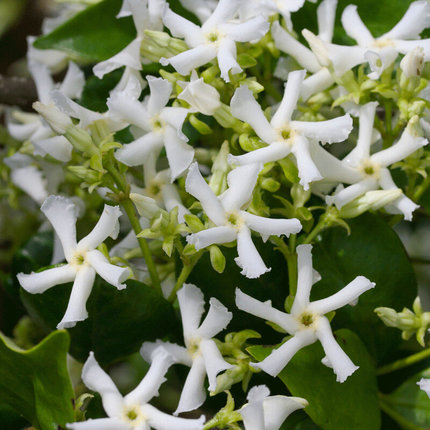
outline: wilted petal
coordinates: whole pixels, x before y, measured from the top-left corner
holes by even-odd
[[[148,101],[147,107],[150,117],[152,117],[160,112],[167,104],[169,100],[172,90],[172,84],[168,81],[161,78],[157,78],[153,76],[146,76],[150,89],[150,95]]]
[[[48,197],[47,186],[47,182],[42,173],[36,166],[27,166],[22,168],[13,169],[10,174],[10,178],[12,183],[23,191],[31,197],[37,204],[42,204],[44,200]]]
[[[305,308],[308,306],[310,298],[310,293],[313,283],[312,251],[312,245],[300,245],[296,247],[297,257],[298,274],[297,281],[297,291],[291,311],[292,314],[298,314]]]
[[[227,327],[233,316],[224,305],[215,298],[211,297],[209,302],[210,306],[208,313],[202,323],[198,329],[198,333],[202,336],[202,338],[210,339],[212,338]]]
[[[119,416],[123,405],[123,399],[117,388],[110,377],[108,375],[99,365],[94,357],[94,353],[90,351],[90,355],[84,365],[82,373],[82,379],[86,386],[91,390],[98,392],[102,396],[103,407],[107,414],[111,417]]]
[[[323,347],[329,367],[332,367],[334,372],[336,375],[336,380],[342,383],[360,367],[355,365],[342,349],[333,336],[329,322],[326,317],[319,317],[316,333],[316,335]]]
[[[376,284],[370,281],[365,276],[357,276],[353,281],[336,293],[326,298],[312,302],[308,307],[311,312],[315,312],[320,314],[324,314],[340,308],[348,304],[355,304],[359,296],[369,289],[374,288]]]
[[[339,209],[356,198],[362,195],[368,191],[374,190],[378,188],[378,183],[376,179],[369,177],[371,178],[366,178],[337,192],[332,196],[326,196],[326,200],[327,204],[334,204]]]
[[[356,5],[348,5],[344,10],[342,14],[341,21],[344,28],[347,34],[352,38],[357,41],[358,44],[365,47],[370,45],[373,43],[374,39],[370,32],[362,21],[358,13]]]
[[[164,135],[164,143],[171,173],[171,180],[172,182],[188,168],[193,160],[194,156],[194,149],[178,136],[177,132],[172,126],[167,126]]]
[[[122,420],[118,418],[101,418],[97,419],[88,419],[87,421],[81,422],[69,423],[66,425],[68,429],[75,430],[130,430],[129,424]]]
[[[148,133],[136,140],[123,146],[115,152],[115,158],[126,165],[131,166],[142,165],[152,153],[156,152],[158,153],[162,147],[163,143],[163,135],[156,133]]]
[[[285,142],[275,142],[265,147],[261,148],[239,156],[234,156],[230,154],[228,158],[229,163],[234,164],[242,165],[253,164],[264,164],[268,162],[278,161],[286,157],[291,151],[290,145]]]
[[[180,413],[190,411],[196,409],[203,404],[206,398],[206,393],[204,387],[204,382],[206,375],[205,364],[203,356],[199,355],[194,360],[183,387],[179,403],[174,415],[178,415]]]
[[[156,430],[202,430],[205,422],[205,418],[203,415],[197,419],[188,419],[176,417],[167,414],[160,411],[152,406],[148,404],[142,408],[144,415],[148,417],[148,422],[150,426]]]
[[[318,26],[319,34],[320,39],[326,42],[331,42],[333,35],[335,20],[336,12],[337,0],[325,0],[318,6],[317,11]]]
[[[77,270],[68,264],[63,266],[51,268],[40,272],[28,274],[21,273],[17,274],[17,278],[22,288],[32,294],[38,294],[43,292],[56,285],[72,282],[75,278]]]
[[[85,320],[88,317],[88,313],[86,309],[86,303],[93,287],[96,271],[90,266],[83,266],[77,271],[68,304],[65,314],[60,322],[57,326],[57,329],[69,328],[75,326],[77,322]]]
[[[222,204],[201,175],[197,163],[193,163],[189,169],[185,185],[186,191],[200,201],[203,209],[210,219],[217,225],[225,225],[225,213]]]
[[[272,269],[266,267],[252,240],[250,231],[247,226],[242,226],[237,235],[237,245],[238,255],[235,259],[236,264],[242,269],[241,274],[251,279],[257,278]]]
[[[276,396],[270,396],[263,401],[264,416],[265,424],[264,430],[278,430],[287,417],[293,412],[299,409],[302,409],[308,405],[308,403],[305,399],[298,397],[290,397],[278,395]]]
[[[78,246],[78,250],[90,250],[94,249],[110,236],[115,240],[119,232],[119,225],[118,218],[122,215],[119,206],[110,206],[105,204],[103,212],[96,225],[88,235],[79,241]]]
[[[276,140],[276,134],[269,123],[263,112],[261,107],[255,99],[252,92],[248,88],[246,85],[241,85],[235,92],[231,100],[231,109],[232,115],[241,120],[250,124],[259,137],[266,143],[270,143]]]
[[[292,316],[284,312],[282,312],[272,307],[271,301],[261,302],[242,292],[240,289],[236,288],[236,306],[241,310],[249,313],[265,320],[273,322],[291,334],[297,330],[297,323]]]
[[[126,286],[123,282],[129,278],[130,274],[130,270],[126,267],[120,267],[109,263],[105,256],[101,252],[97,250],[92,250],[86,254],[86,259],[94,269],[97,273],[100,276],[107,282],[115,287],[120,290],[126,288]]]
[[[299,220],[295,218],[293,219],[272,219],[264,217],[254,215],[250,213],[242,211],[241,214],[247,225],[250,229],[259,233],[262,235],[263,241],[266,241],[270,235],[274,235],[279,236],[283,234],[287,236],[287,237],[291,234],[298,234],[301,230],[302,226]]]
[[[219,226],[200,231],[200,232],[188,235],[186,239],[188,243],[193,244],[197,251],[213,244],[219,244],[228,243],[236,240],[237,236],[237,231],[233,227],[223,226]]]
[[[184,336],[185,340],[187,341],[189,337],[192,337],[198,328],[204,309],[204,297],[202,292],[199,288],[192,284],[186,284],[178,291],[177,296],[181,314]]]
[[[334,80],[328,69],[324,67],[314,74],[304,80],[302,84],[301,89],[300,95],[302,100],[305,101],[310,97],[315,94],[323,91],[330,87],[334,82]]]
[[[242,69],[237,62],[236,57],[237,59],[236,43],[232,40],[228,38],[224,38],[220,42],[217,55],[218,60],[218,64],[221,72],[221,76],[225,82],[230,82],[229,71],[233,74],[241,73]]]
[[[76,232],[77,208],[70,199],[59,196],[49,196],[42,205],[41,210],[48,219],[58,236],[61,242],[67,261],[72,257],[76,247]]]
[[[258,41],[266,34],[270,27],[269,22],[262,16],[257,16],[245,22],[238,24],[224,24],[220,25],[220,29],[227,34],[228,37],[235,41],[240,42],[245,42]]]
[[[71,160],[72,147],[71,143],[63,136],[54,136],[46,139],[36,140],[32,140],[32,144],[35,146],[34,154],[44,156],[49,155],[55,159],[63,162],[67,162]]]

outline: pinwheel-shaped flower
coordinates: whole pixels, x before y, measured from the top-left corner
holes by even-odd
[[[329,321],[324,315],[347,304],[355,305],[360,294],[376,286],[362,275],[357,277],[340,291],[324,299],[310,302],[310,293],[314,280],[314,274],[312,266],[311,245],[301,245],[297,247],[298,263],[298,272],[297,291],[290,313],[282,312],[272,307],[271,302],[261,302],[245,294],[237,288],[236,293],[236,303],[239,309],[274,323],[293,336],[289,339],[260,363],[250,363],[255,367],[259,368],[273,376],[277,376],[298,350],[319,340],[322,345],[326,355],[322,362],[327,366],[333,368],[339,382],[343,382],[358,369],[340,347],[333,336]]]
[[[243,419],[245,430],[278,430],[286,418],[294,411],[305,407],[309,404],[305,399],[297,397],[291,397],[279,395],[269,397],[271,391],[264,385],[259,386],[254,386],[249,392],[247,397],[248,403],[243,406],[239,411]]]
[[[301,224],[298,219],[271,219],[254,215],[244,210],[249,203],[262,165],[252,164],[236,168],[228,174],[227,181],[229,188],[221,196],[216,196],[199,172],[197,162],[190,167],[186,182],[186,190],[201,202],[203,209],[209,218],[216,226],[187,236],[187,241],[195,246],[197,250],[201,249],[213,244],[219,244],[231,242],[237,240],[238,257],[234,260],[243,269],[241,273],[250,278],[256,278],[270,270],[266,267],[251,238],[251,230],[258,232],[265,241],[271,235],[279,236],[283,234],[287,236],[298,233],[301,229]]]
[[[187,138],[182,132],[182,127],[188,112],[186,108],[172,107],[166,107],[172,91],[172,84],[165,79],[147,76],[151,94],[141,103],[137,98],[130,98],[129,94],[122,92],[116,93],[108,99],[109,112],[116,118],[123,120],[142,129],[145,134],[134,141],[125,145],[114,154],[117,159],[128,166],[142,165],[151,153],[159,154],[164,145],[171,172],[172,181],[181,174],[190,164],[194,156],[194,149],[186,144]]]
[[[231,111],[234,116],[250,124],[262,141],[269,145],[240,156],[229,156],[230,161],[240,165],[254,163],[265,163],[280,160],[292,152],[297,160],[300,182],[307,191],[310,182],[323,178],[309,154],[309,138],[328,143],[345,141],[352,129],[352,120],[349,114],[326,121],[313,122],[297,121],[291,120],[301,89],[302,82],[306,75],[306,70],[290,72],[285,88],[283,100],[269,124],[260,106],[249,89],[245,86],[241,86],[235,93],[231,101]]]
[[[388,190],[397,188],[387,167],[405,158],[428,143],[427,139],[417,135],[414,129],[416,121],[412,119],[397,142],[393,146],[370,155],[374,119],[377,102],[372,102],[360,107],[360,120],[358,141],[356,146],[343,160],[339,160],[317,145],[312,145],[312,155],[325,181],[340,182],[352,185],[345,188],[339,187],[334,195],[326,197],[327,203],[336,205],[339,209],[356,198],[369,191],[381,188]],[[403,214],[406,220],[412,220],[412,213],[418,206],[407,197],[403,195],[386,207],[389,212]]]
[[[165,380],[165,375],[172,362],[172,357],[162,348],[157,348],[151,355],[151,365],[146,375],[136,388],[124,397],[120,393],[109,376],[99,365],[91,352],[84,366],[82,374],[83,381],[87,387],[101,394],[104,409],[109,418],[91,419],[86,421],[66,424],[72,430],[149,430],[153,428],[157,430],[203,430],[204,416],[197,419],[186,419],[174,417],[160,411],[148,403],[154,397],[158,395],[159,388]]]
[[[116,238],[119,230],[118,218],[121,214],[118,206],[113,207],[106,205],[98,222],[92,231],[77,243],[76,238],[77,207],[69,200],[60,196],[49,196],[40,209],[46,216],[52,225],[62,244],[67,264],[40,272],[28,274],[21,273],[17,275],[20,285],[27,291],[33,294],[42,293],[56,285],[74,281],[71,294],[65,315],[56,328],[63,328],[72,327],[78,322],[86,319],[88,315],[86,308],[86,302],[91,292],[96,273],[107,282],[119,289],[127,287],[123,283],[129,275],[129,269],[111,265],[101,252],[96,249],[108,236]]]
[[[204,297],[200,289],[191,284],[185,284],[177,294],[181,315],[183,328],[185,347],[165,342],[158,341],[154,343],[146,342],[142,345],[141,353],[148,362],[154,350],[161,346],[167,350],[174,358],[176,362],[191,367],[184,385],[178,406],[175,414],[193,410],[202,405],[206,398],[204,383],[207,374],[209,382],[209,390],[213,391],[216,387],[216,375],[222,371],[234,367],[224,360],[212,338],[227,327],[232,317],[231,313],[215,298],[210,298],[210,308],[204,320],[200,323],[204,310]]]
[[[237,14],[242,0],[220,0],[212,15],[207,19],[201,27],[184,18],[167,8],[163,17],[163,22],[175,37],[183,37],[191,49],[170,58],[161,58],[160,63],[166,66],[170,64],[182,75],[187,75],[194,69],[207,63],[217,57],[222,77],[226,82],[230,82],[229,73],[236,74],[243,71],[236,60],[236,42],[244,42],[257,41],[262,38],[268,30],[270,25],[263,17],[259,16],[243,23],[230,22]]]

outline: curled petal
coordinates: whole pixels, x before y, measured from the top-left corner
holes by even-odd
[[[85,237],[78,242],[78,250],[90,250],[94,249],[110,236],[115,240],[119,232],[119,225],[118,218],[122,215],[119,206],[110,206],[105,204],[103,212],[99,220],[91,232]]]
[[[234,156],[229,153],[228,161],[232,164],[244,165],[249,164],[264,164],[266,163],[280,160],[286,157],[291,151],[290,145],[285,142],[275,142],[267,146],[250,152],[239,156]]]
[[[169,100],[172,90],[172,84],[168,81],[161,78],[157,78],[153,76],[146,76],[150,89],[150,94],[147,107],[150,118],[157,114],[161,112],[162,108],[166,106]]]
[[[72,146],[70,142],[63,136],[55,136],[45,139],[31,140],[35,148],[34,154],[44,156],[49,155],[58,160],[64,162],[68,162],[71,158]]]
[[[319,317],[316,333],[317,338],[319,339],[323,347],[326,357],[326,359],[322,362],[332,368],[336,375],[336,380],[342,383],[360,367],[354,365],[353,363],[336,341],[332,333],[329,322],[326,317]]]
[[[100,418],[98,419],[89,419],[83,422],[68,423],[66,426],[68,429],[75,430],[130,430],[130,426],[124,421],[118,418]]]
[[[344,10],[342,14],[341,21],[344,28],[347,34],[356,41],[361,46],[367,47],[373,43],[374,39],[370,32],[362,21],[357,11],[357,5],[348,5]]]
[[[266,429],[264,417],[264,413],[262,400],[258,401],[253,401],[248,404],[245,404],[239,411],[242,418],[244,424],[245,430],[257,430]],[[250,392],[251,395],[252,390],[260,387],[253,387]]]
[[[68,264],[67,265],[56,267],[40,272],[28,274],[18,273],[17,278],[22,288],[32,294],[38,294],[43,292],[56,285],[72,282],[75,278],[76,274],[76,269]]]
[[[205,422],[205,418],[203,415],[196,419],[188,419],[175,417],[162,412],[152,406],[148,404],[143,406],[143,411],[144,415],[148,417],[148,424],[153,428],[157,430],[202,430]]]
[[[308,306],[310,299],[310,293],[313,282],[312,252],[312,245],[300,245],[296,247],[297,257],[298,274],[297,285],[297,291],[291,311],[292,314],[298,314],[305,308]]]
[[[193,337],[197,330],[204,310],[204,297],[202,291],[194,285],[190,284],[186,284],[178,291],[177,296],[181,314],[184,336],[186,342],[189,338]]]
[[[228,243],[236,240],[237,236],[237,231],[233,227],[223,226],[211,228],[187,236],[187,242],[194,245],[197,251],[213,244],[217,244]]]
[[[389,46],[376,51],[370,50],[364,54],[364,59],[368,62],[372,72],[368,74],[369,78],[374,80],[379,78],[383,71],[389,67],[395,61],[398,56],[398,52],[393,47]]]
[[[175,107],[166,107],[161,111],[160,118],[168,124],[173,128],[174,128],[179,138],[183,140],[188,141],[188,139],[184,133],[182,132],[182,128],[185,120],[188,114],[188,109]]]
[[[42,173],[36,166],[31,165],[29,166],[23,167],[12,170],[10,176],[11,182],[27,194],[36,202],[39,204],[43,203],[48,196],[47,187],[47,182]]]
[[[241,73],[242,69],[237,62],[237,54],[236,45],[234,41],[228,38],[224,38],[220,43],[218,50],[217,56],[218,60],[218,64],[221,72],[221,76],[225,82],[230,82],[229,71],[233,74]]]
[[[198,329],[198,331],[201,337],[206,339],[210,339],[212,338],[227,327],[233,316],[224,305],[215,298],[211,298],[209,302],[210,306],[208,313],[202,323]]]
[[[278,395],[266,398],[263,402],[263,406],[265,422],[265,430],[278,430],[287,417],[293,412],[299,409],[302,409],[308,405],[308,403],[305,399],[297,397],[290,397]]]
[[[66,75],[60,87],[60,91],[67,97],[74,98],[79,98],[81,97],[85,82],[85,77],[83,71],[72,61],[70,61]]]
[[[140,352],[145,361],[151,364],[153,360],[157,356],[153,354],[160,346],[169,353],[175,363],[179,363],[191,367],[192,363],[192,359],[187,349],[184,347],[168,342],[164,342],[160,340],[155,341],[157,342],[144,342],[140,350]]]
[[[228,37],[235,41],[240,42],[245,42],[258,41],[266,34],[270,27],[269,22],[262,16],[257,16],[245,22],[238,24],[224,24],[220,25],[220,29],[226,33]]]
[[[327,204],[334,204],[339,209],[356,198],[362,195],[368,191],[374,190],[378,188],[378,183],[376,179],[370,177],[362,180],[356,183],[345,188],[338,192],[333,196],[326,196],[326,200]]]
[[[200,27],[172,11],[170,8],[166,8],[164,12],[163,19],[163,23],[170,31],[174,37],[185,38],[188,45],[193,47],[197,44],[202,42],[201,30]]]
[[[131,166],[142,165],[150,156],[152,154],[156,152],[158,153],[162,147],[163,143],[163,135],[156,133],[148,133],[136,140],[123,146],[115,152],[115,158],[126,165]]]
[[[17,140],[22,141],[29,139],[42,125],[40,121],[36,120],[28,123],[22,124],[12,122],[8,120],[7,123],[7,128],[9,133],[13,138]]]
[[[126,286],[123,282],[130,276],[130,270],[125,267],[120,267],[109,263],[105,256],[101,252],[97,250],[92,250],[86,254],[86,259],[91,265],[97,273],[100,276],[107,282],[120,290],[126,288]]]

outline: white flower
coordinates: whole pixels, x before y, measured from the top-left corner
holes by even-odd
[[[425,391],[430,398],[430,379],[428,379],[422,378],[421,380],[417,382],[421,390]]]
[[[212,14],[218,4],[218,0],[180,0],[181,4],[188,10],[195,14],[203,24]]]
[[[241,0],[220,0],[212,15],[200,27],[177,14],[167,8],[163,17],[163,21],[174,37],[183,37],[191,49],[170,58],[161,58],[160,63],[165,66],[170,64],[182,75],[187,75],[193,70],[217,57],[219,67],[221,71],[221,76],[226,82],[230,82],[229,73],[236,74],[243,71],[236,60],[236,42],[248,42],[260,40],[268,30],[270,25],[263,17],[259,16],[242,23],[230,22],[237,15]]]
[[[305,399],[297,397],[290,397],[279,395],[269,397],[270,393],[269,389],[264,385],[252,387],[248,393],[247,397],[248,403],[243,406],[239,411],[244,422],[245,430],[278,430],[287,417],[296,410],[306,407],[308,403]]]
[[[267,146],[239,156],[229,156],[229,161],[241,165],[252,163],[265,163],[282,159],[292,152],[296,157],[301,185],[307,190],[310,182],[322,179],[322,176],[311,157],[309,151],[309,139],[330,143],[343,141],[347,138],[352,128],[352,120],[349,114],[326,121],[313,122],[297,121],[291,120],[301,89],[302,82],[306,74],[304,70],[290,72],[281,104],[270,122],[265,117],[261,107],[255,99],[251,91],[245,86],[241,86],[235,93],[231,101],[231,111],[234,116],[250,124],[256,133]]]
[[[210,308],[204,320],[200,323],[201,318],[204,312],[204,296],[200,289],[191,284],[184,284],[177,294],[182,320],[185,347],[166,342],[158,341],[154,343],[145,341],[140,352],[147,361],[154,350],[161,345],[174,357],[175,361],[191,368],[186,379],[175,415],[184,412],[193,410],[202,405],[206,398],[204,383],[205,376],[208,376],[210,392],[216,389],[216,375],[222,371],[234,367],[223,359],[221,354],[212,338],[226,328],[232,318],[232,314],[215,298],[210,298]]]
[[[82,377],[83,381],[87,387],[101,394],[103,407],[109,418],[90,419],[86,421],[67,424],[67,428],[74,430],[149,430],[153,428],[157,430],[202,430],[205,419],[203,415],[198,419],[186,419],[174,417],[158,410],[148,403],[152,398],[158,395],[159,388],[165,380],[165,375],[172,362],[171,356],[162,348],[158,348],[151,355],[151,366],[143,379],[136,388],[126,395],[122,396],[110,377],[99,365],[91,352],[83,368]]]
[[[359,134],[356,146],[343,160],[339,160],[317,145],[312,145],[312,153],[318,167],[326,181],[353,184],[345,188],[339,188],[333,196],[326,196],[327,204],[335,204],[338,209],[370,190],[381,188],[387,190],[398,188],[392,178],[388,166],[405,158],[428,143],[427,139],[417,135],[414,129],[415,120],[411,120],[398,141],[393,146],[370,155],[370,147],[372,142],[373,124],[377,102],[370,102],[360,108]],[[385,209],[390,212],[403,214],[406,220],[412,220],[412,213],[418,206],[407,197],[403,195]]]
[[[198,78],[197,74],[194,70],[191,75],[191,81],[189,82],[178,81],[178,85],[184,90],[178,95],[178,99],[186,101],[191,107],[190,112],[200,112],[209,116],[213,115],[217,109],[221,106],[220,96],[217,90],[210,85],[204,82],[203,78]]]
[[[106,205],[98,222],[92,231],[77,243],[76,238],[77,207],[68,199],[58,196],[49,196],[40,209],[46,216],[52,225],[62,244],[67,264],[40,272],[28,274],[19,273],[17,277],[20,284],[25,290],[33,294],[42,293],[56,285],[74,281],[68,307],[62,320],[56,328],[63,328],[72,327],[78,322],[86,319],[88,315],[85,305],[92,289],[96,273],[107,282],[119,289],[127,287],[123,282],[129,277],[129,269],[111,265],[101,252],[96,249],[106,238],[110,236],[116,239],[119,229],[118,219],[121,214],[118,206],[113,207]]]
[[[197,250],[201,249],[213,244],[219,244],[231,242],[237,240],[238,257],[234,260],[243,269],[241,273],[249,278],[256,278],[270,270],[266,267],[251,238],[251,229],[261,234],[264,241],[271,235],[279,236],[283,234],[287,236],[298,233],[301,229],[301,225],[298,219],[271,219],[254,215],[244,210],[249,204],[261,167],[261,165],[253,164],[239,167],[231,171],[227,177],[228,188],[221,196],[216,196],[204,179],[199,171],[197,162],[190,167],[186,182],[186,191],[199,200],[206,214],[216,226],[187,236],[187,241],[195,246]]]
[[[274,323],[293,336],[289,339],[260,363],[250,363],[255,367],[259,368],[273,376],[277,376],[298,350],[319,340],[326,354],[322,361],[324,365],[332,368],[339,382],[343,382],[358,369],[340,347],[333,336],[329,321],[324,315],[347,304],[355,304],[362,293],[376,286],[366,278],[362,276],[357,277],[341,290],[331,296],[314,302],[310,302],[310,293],[312,286],[316,281],[312,265],[311,245],[299,245],[297,249],[298,261],[298,272],[297,291],[290,313],[285,313],[273,308],[270,301],[261,302],[245,294],[237,288],[236,293],[236,303],[239,309]]]
[[[113,117],[127,122],[139,128],[146,134],[116,151],[115,156],[121,162],[129,166],[142,165],[151,153],[159,154],[164,145],[170,168],[172,181],[185,171],[193,160],[194,154],[193,148],[186,143],[188,139],[182,132],[182,127],[188,113],[188,109],[176,107],[166,107],[172,91],[172,84],[165,79],[147,76],[151,94],[142,102],[123,92],[117,93],[108,99],[109,112]]]

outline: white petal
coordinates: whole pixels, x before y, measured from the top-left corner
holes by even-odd
[[[278,430],[287,417],[293,412],[299,409],[302,409],[308,405],[308,403],[305,399],[297,397],[290,397],[278,395],[269,397],[263,401],[264,416],[265,426],[264,430]]]
[[[168,124],[173,128],[174,128],[179,138],[183,140],[188,141],[188,139],[184,133],[182,132],[182,128],[185,120],[189,112],[188,109],[176,107],[165,107],[160,114],[160,118]]]
[[[259,137],[266,143],[270,143],[276,140],[276,135],[269,122],[264,115],[262,109],[254,97],[253,94],[246,85],[241,85],[235,92],[231,100],[231,111],[232,115],[241,120],[250,124]]]
[[[406,54],[418,47],[424,48],[424,60],[425,62],[429,61],[430,57],[430,40],[428,37],[427,39],[417,40],[395,40],[394,43],[395,49],[402,54]]]
[[[417,384],[419,385],[420,389],[426,392],[429,397],[430,397],[430,379],[428,379],[422,378]]]
[[[300,245],[296,247],[297,257],[298,274],[297,281],[297,291],[291,311],[292,314],[297,314],[302,312],[302,310],[308,306],[310,299],[310,293],[313,283],[312,253],[312,245]]]
[[[80,98],[82,94],[83,88],[85,84],[85,77],[83,71],[72,61],[70,61],[66,75],[60,87],[61,92],[68,97],[73,98]]]
[[[40,272],[28,274],[21,273],[17,274],[17,278],[22,288],[32,294],[38,294],[43,292],[56,285],[71,282],[75,279],[76,271],[71,265],[67,264],[62,266],[49,269]]]
[[[238,411],[242,417],[243,423],[246,430],[266,430],[264,419],[263,405],[261,401],[253,401],[252,403],[246,404]],[[251,391],[256,388],[258,387],[254,387]]]
[[[151,427],[157,430],[202,430],[205,422],[205,418],[203,415],[197,419],[190,419],[175,417],[159,411],[159,410],[148,404],[143,406],[143,411],[144,415],[148,417],[148,422]]]
[[[166,106],[169,100],[172,90],[172,84],[168,81],[161,78],[157,78],[153,76],[146,76],[150,89],[150,94],[147,107],[150,117],[160,113],[162,109]]]
[[[225,213],[221,203],[202,176],[199,170],[197,163],[193,163],[189,169],[185,185],[186,191],[200,201],[203,209],[210,219],[217,225],[225,225]]]
[[[316,335],[323,347],[328,362],[336,375],[336,380],[342,383],[360,367],[355,365],[338,344],[333,336],[329,322],[326,317],[321,317],[318,321],[318,326],[316,331]]]
[[[49,104],[51,101],[49,95],[50,90],[54,89],[54,82],[51,76],[51,73],[48,67],[40,62],[36,61],[28,61],[28,67],[31,74],[35,83],[38,95],[38,99],[41,103],[45,104]]]
[[[194,360],[183,387],[179,403],[174,415],[178,415],[180,413],[190,411],[196,409],[203,404],[206,398],[206,393],[204,387],[204,382],[206,375],[205,364],[202,356],[197,356]]]
[[[264,164],[268,162],[278,161],[286,157],[291,151],[289,144],[285,142],[274,142],[267,146],[250,152],[239,156],[234,156],[229,153],[228,159],[229,163],[234,164],[242,165],[251,164]]]
[[[236,264],[242,269],[241,274],[251,279],[257,278],[272,269],[266,267],[251,238],[251,233],[247,226],[242,226],[237,235],[237,245],[238,255],[235,259]]]
[[[347,139],[353,127],[351,115],[347,114],[340,117],[334,118],[330,120],[314,122],[296,121],[291,121],[291,127],[299,131],[304,135],[308,137],[326,143],[341,142]]]
[[[415,1],[409,5],[408,9],[399,22],[387,33],[381,36],[381,39],[418,39],[422,31],[430,26],[430,4],[426,1]]]
[[[119,416],[123,405],[123,400],[121,395],[112,380],[104,370],[99,365],[94,357],[94,353],[90,351],[90,355],[84,365],[82,373],[82,379],[85,384],[90,390],[98,392],[101,395],[104,409],[109,417]]]
[[[220,25],[220,29],[226,33],[228,37],[235,41],[240,42],[245,42],[258,41],[266,34],[270,27],[269,22],[262,16],[257,16],[247,21],[239,24],[224,24]]]
[[[186,238],[187,242],[194,245],[197,251],[213,244],[219,244],[228,243],[236,240],[237,236],[237,231],[233,227],[223,226],[219,226],[200,231],[200,232],[188,235]]]
[[[256,231],[261,234],[264,241],[271,235],[279,236],[283,234],[287,236],[287,237],[291,234],[298,234],[301,230],[302,226],[299,220],[295,218],[293,219],[272,219],[264,217],[254,215],[247,212],[242,211],[241,214],[246,223],[251,230]]]
[[[71,258],[76,246],[76,232],[77,208],[70,199],[59,196],[49,196],[42,205],[41,210],[48,219],[58,236],[61,242],[67,261]]]
[[[130,270],[125,267],[120,267],[109,263],[105,256],[101,252],[97,250],[92,250],[86,254],[86,259],[94,269],[97,273],[100,276],[107,282],[115,287],[120,290],[126,288],[126,286],[123,282],[129,278],[130,274]]]
[[[221,23],[223,23],[235,17],[241,4],[242,0],[219,0],[218,4],[214,11],[207,21],[203,25],[202,29],[209,29]]]
[[[109,73],[121,67],[126,66],[130,67],[135,70],[141,70],[140,51],[142,42],[142,38],[137,38],[133,40],[133,41],[117,54],[110,58],[104,61],[97,64],[93,67],[93,71],[94,75],[101,79],[102,79],[104,75]]]
[[[154,397],[159,395],[158,391],[162,383],[166,380],[165,375],[170,367],[173,363],[173,357],[161,346],[152,353],[152,358],[151,365],[144,377],[137,387],[124,397],[124,401],[129,404],[144,404],[149,402]]]
[[[308,308],[310,310],[320,314],[324,314],[340,308],[348,304],[355,304],[361,294],[370,289],[375,287],[376,284],[370,281],[363,276],[357,276],[356,278],[338,292],[328,297],[311,303]]]
[[[292,316],[284,312],[282,312],[272,307],[271,301],[261,302],[242,292],[240,289],[236,288],[236,305],[241,310],[249,313],[265,320],[273,322],[291,334],[297,330],[297,323]]]
[[[232,313],[220,302],[215,298],[212,297],[209,302],[210,306],[208,313],[202,323],[198,329],[198,332],[202,338],[208,339],[212,338],[227,327],[232,318]]]
[[[229,172],[227,179],[228,189],[223,194],[221,200],[223,207],[226,212],[235,211],[240,209],[250,201],[260,172],[262,168],[262,164],[250,164],[238,167]]]
[[[189,43],[196,40],[197,41],[202,38],[201,35],[201,31],[200,27],[188,20],[177,14],[167,7],[164,12],[163,19],[164,24],[170,31],[174,37],[184,38],[189,46],[194,46]]]
[[[274,41],[277,48],[293,57],[299,64],[301,66],[312,73],[318,72],[321,68],[321,66],[317,60],[313,52],[298,41],[280,26],[279,22],[274,22],[271,30]]]
[[[306,70],[297,70],[289,73],[287,83],[285,84],[285,88],[283,98],[281,103],[271,121],[271,125],[276,128],[284,126],[290,122],[291,118],[293,112],[296,107],[298,98],[300,94],[301,85],[306,75]]]
[[[270,395],[270,391],[266,385],[258,385],[260,386],[255,386],[250,389],[247,395],[247,399],[250,404],[257,402],[260,402],[264,400]]]
[[[69,429],[76,430],[130,430],[129,424],[117,418],[100,418],[98,419],[88,419],[87,421],[81,422],[69,423],[65,426]]]
[[[250,363],[252,367],[259,368],[274,377],[278,375],[288,363],[298,350],[314,342],[316,338],[312,330],[304,330],[298,332],[277,349],[274,349],[271,354],[262,361],[258,363]]]
[[[48,197],[47,186],[47,182],[42,173],[36,166],[27,166],[11,170],[10,178],[12,183],[23,191],[31,197],[37,204],[42,204],[44,200]]]
[[[328,69],[324,67],[314,74],[304,80],[302,84],[301,89],[300,95],[302,100],[305,101],[310,97],[315,94],[323,91],[330,87],[334,82],[334,80]]]
[[[31,142],[35,146],[34,154],[44,156],[49,155],[57,160],[64,162],[68,162],[71,158],[72,148],[73,148],[70,142],[63,136],[54,136],[47,139],[35,140]]]
[[[144,342],[140,350],[141,355],[148,363],[152,363],[153,359],[156,359],[156,354],[153,354],[157,349],[161,347],[169,353],[175,363],[179,363],[191,367],[192,363],[192,359],[187,349],[184,347],[168,342],[164,342],[160,340],[155,341],[157,342]]]
[[[20,124],[9,121],[7,123],[7,128],[9,133],[13,138],[17,140],[22,141],[29,139],[40,127],[43,127],[40,121],[35,121],[28,123],[24,124]]]
[[[337,0],[325,0],[318,6],[317,10],[318,28],[319,32],[318,36],[324,41],[329,42],[332,40],[335,21],[336,12]]]
[[[357,11],[357,5],[348,5],[344,10],[342,14],[341,21],[344,28],[347,34],[352,38],[357,41],[358,45],[366,47],[373,43],[374,39],[370,32],[362,21]]]
[[[90,266],[84,266],[77,271],[66,311],[61,321],[57,326],[57,329],[60,329],[74,327],[76,323],[84,320],[88,317],[88,313],[86,309],[86,303],[90,294],[91,293],[95,278],[95,270]]]
[[[335,204],[338,209],[340,209],[345,205],[368,191],[374,190],[378,188],[378,182],[373,178],[369,177],[362,180],[354,184],[349,186],[337,193],[333,196],[327,196],[326,199],[327,204]]]
[[[205,364],[206,373],[208,377],[209,385],[208,390],[213,392],[216,388],[216,376],[221,372],[228,369],[235,367],[224,360],[215,343],[213,340],[202,340],[200,343],[200,351],[202,352]]]
[[[368,74],[368,77],[373,80],[378,79],[384,70],[391,66],[398,56],[398,52],[393,47],[389,46],[381,49],[377,51],[370,50],[365,53],[364,57],[366,61],[368,61],[370,68],[372,72]]]
[[[163,135],[156,133],[148,133],[136,140],[123,146],[115,152],[115,158],[121,162],[128,166],[134,166],[141,165],[149,158],[152,153],[158,153],[163,145]]]
[[[161,187],[162,198],[165,208],[168,212],[172,211],[176,207],[178,207],[178,223],[185,223],[184,215],[190,213],[181,202],[181,198],[175,185],[166,184]]]
[[[225,82],[230,82],[229,72],[233,74],[241,73],[242,69],[237,62],[237,58],[236,43],[232,40],[228,38],[224,38],[220,42],[217,55],[218,60],[218,64],[221,72],[221,76]]]
[[[103,212],[98,222],[91,232],[85,237],[78,242],[78,249],[83,250],[90,250],[94,249],[109,237],[116,239],[119,232],[119,225],[118,218],[122,215],[119,206],[110,206],[105,204]]]
[[[189,337],[192,337],[198,328],[200,323],[201,318],[204,311],[204,297],[202,291],[194,285],[190,284],[186,284],[178,291],[177,296],[181,314],[184,336],[185,340],[187,341]]]

